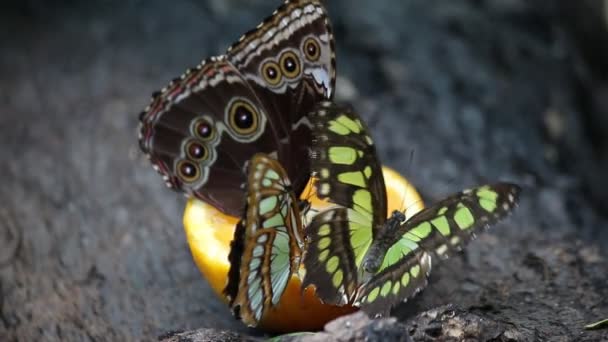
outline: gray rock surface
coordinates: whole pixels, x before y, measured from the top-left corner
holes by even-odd
[[[515,341],[608,341],[607,330],[583,331],[582,326],[606,317],[608,306],[606,182],[608,136],[605,122],[608,67],[599,56],[607,45],[601,29],[591,30],[604,44],[587,45],[584,39],[589,33],[571,29],[589,18],[556,1],[537,3],[515,0],[440,1],[436,0],[333,0],[328,4],[338,44],[339,99],[352,102],[371,126],[383,162],[405,174],[419,188],[428,204],[454,191],[488,180],[503,179],[524,185],[522,204],[513,217],[480,237],[462,254],[434,268],[429,288],[416,299],[394,311],[397,321],[365,322],[368,326],[406,327],[416,341],[446,341],[453,332],[474,340]],[[208,55],[217,54],[276,7],[276,1],[110,1],[98,2],[10,0],[0,5],[0,138],[0,341],[90,341],[149,340],[176,330],[206,329],[221,336],[262,336],[238,323],[201,277],[190,256],[181,225],[184,197],[168,191],[138,150],[136,138],[137,117],[153,92]]]

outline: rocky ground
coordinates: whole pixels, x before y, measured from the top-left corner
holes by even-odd
[[[436,0],[331,0],[328,7],[335,27],[339,69],[338,99],[352,102],[371,126],[383,161],[409,177],[429,203],[453,191],[488,180],[502,179],[521,183],[524,189],[521,205],[512,218],[483,235],[463,253],[434,269],[429,287],[416,300],[395,310],[395,319],[370,322],[360,315],[334,322],[322,334],[294,336],[289,339],[320,340],[329,336],[361,338],[427,341],[459,340],[510,341],[608,341],[608,330],[585,331],[583,325],[608,317],[608,177],[608,45],[599,1],[562,2],[548,1],[533,5],[521,0],[440,1]],[[0,5],[0,102],[0,180],[0,341],[71,340],[113,341],[154,339],[185,340],[260,338],[262,334],[244,328],[214,296],[192,261],[181,226],[184,197],[168,191],[138,150],[136,138],[137,117],[152,92],[206,56],[217,54],[276,7],[275,1],[216,0],[204,1],[106,1],[95,4],[65,0],[51,2],[11,0]]]

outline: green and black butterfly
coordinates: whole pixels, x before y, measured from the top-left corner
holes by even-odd
[[[373,142],[365,126],[356,113],[350,109],[327,102],[322,104],[311,115],[314,136],[311,165],[318,178],[317,185],[318,197],[329,199],[344,208],[337,207],[318,214],[306,229],[308,247],[304,259],[306,271],[302,286],[315,285],[318,296],[325,302],[338,305],[353,304],[373,315],[386,315],[391,307],[413,296],[426,286],[432,255],[444,257],[454,250],[458,250],[483,228],[507,215],[517,203],[520,189],[517,185],[506,183],[486,185],[457,193],[406,219],[403,213],[396,211],[387,219],[387,200],[384,180]]]
[[[140,115],[139,143],[157,171],[163,176],[168,186],[208,202],[227,214],[240,217],[243,204],[243,185],[246,180],[245,165],[254,154],[260,152],[270,154],[280,161],[292,181],[295,193],[300,194],[309,180],[310,168],[308,155],[311,142],[311,128],[307,115],[318,101],[333,98],[336,71],[333,36],[326,11],[320,0],[288,0],[256,28],[243,36],[222,55],[210,58],[173,81],[154,96],[150,104]]]
[[[233,313],[249,326],[255,326],[268,310],[277,305],[293,273],[299,271],[301,257],[304,240],[302,229],[301,213],[306,209],[296,197],[286,172],[279,162],[264,154],[256,154],[249,164],[246,208],[242,219],[237,225],[229,256],[230,266],[227,285],[224,292],[229,299]]]

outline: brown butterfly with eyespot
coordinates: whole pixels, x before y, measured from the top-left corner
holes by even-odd
[[[310,176],[309,150],[311,145],[311,124],[307,116],[317,102],[333,98],[336,73],[333,35],[325,6],[318,0],[287,0],[255,29],[245,34],[222,55],[210,58],[171,82],[153,97],[152,101],[140,116],[139,144],[141,148],[170,187],[207,202],[229,215],[240,216],[244,205],[243,185],[246,181],[246,165],[255,153],[265,153],[277,159],[285,168],[296,196],[302,192]]]

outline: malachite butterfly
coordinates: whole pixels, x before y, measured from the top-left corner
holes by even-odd
[[[141,148],[164,179],[168,186],[208,202],[227,214],[238,216],[242,213],[246,164],[254,154],[261,152],[270,154],[280,161],[292,181],[294,190],[298,195],[309,181],[310,169],[308,154],[311,142],[311,127],[307,115],[318,101],[333,98],[336,73],[333,35],[326,10],[320,0],[288,0],[253,30],[244,35],[222,55],[206,59],[196,67],[188,70],[154,95],[150,103],[140,116],[139,144]]]
[[[318,296],[325,302],[338,305],[353,304],[373,315],[385,315],[395,305],[413,296],[426,286],[431,267],[432,255],[447,257],[451,251],[458,250],[484,228],[504,217],[514,208],[518,200],[520,189],[516,184],[504,183],[485,185],[456,193],[408,218],[397,210],[387,219],[387,201],[384,180],[373,142],[363,122],[353,110],[324,101],[310,116],[313,124],[313,144],[311,165],[318,179],[316,186],[319,197],[326,198],[342,207],[330,209],[315,216],[306,231],[308,245],[304,260],[306,271],[302,286],[315,285]]]
[[[263,154],[257,154],[250,160],[247,185],[246,210],[241,220],[237,225],[229,256],[230,266],[228,282],[224,292],[229,299],[233,313],[249,326],[255,326],[268,310],[276,307],[293,273],[299,271],[301,255],[304,244],[301,216],[301,204],[296,197],[286,172],[277,160]]]

